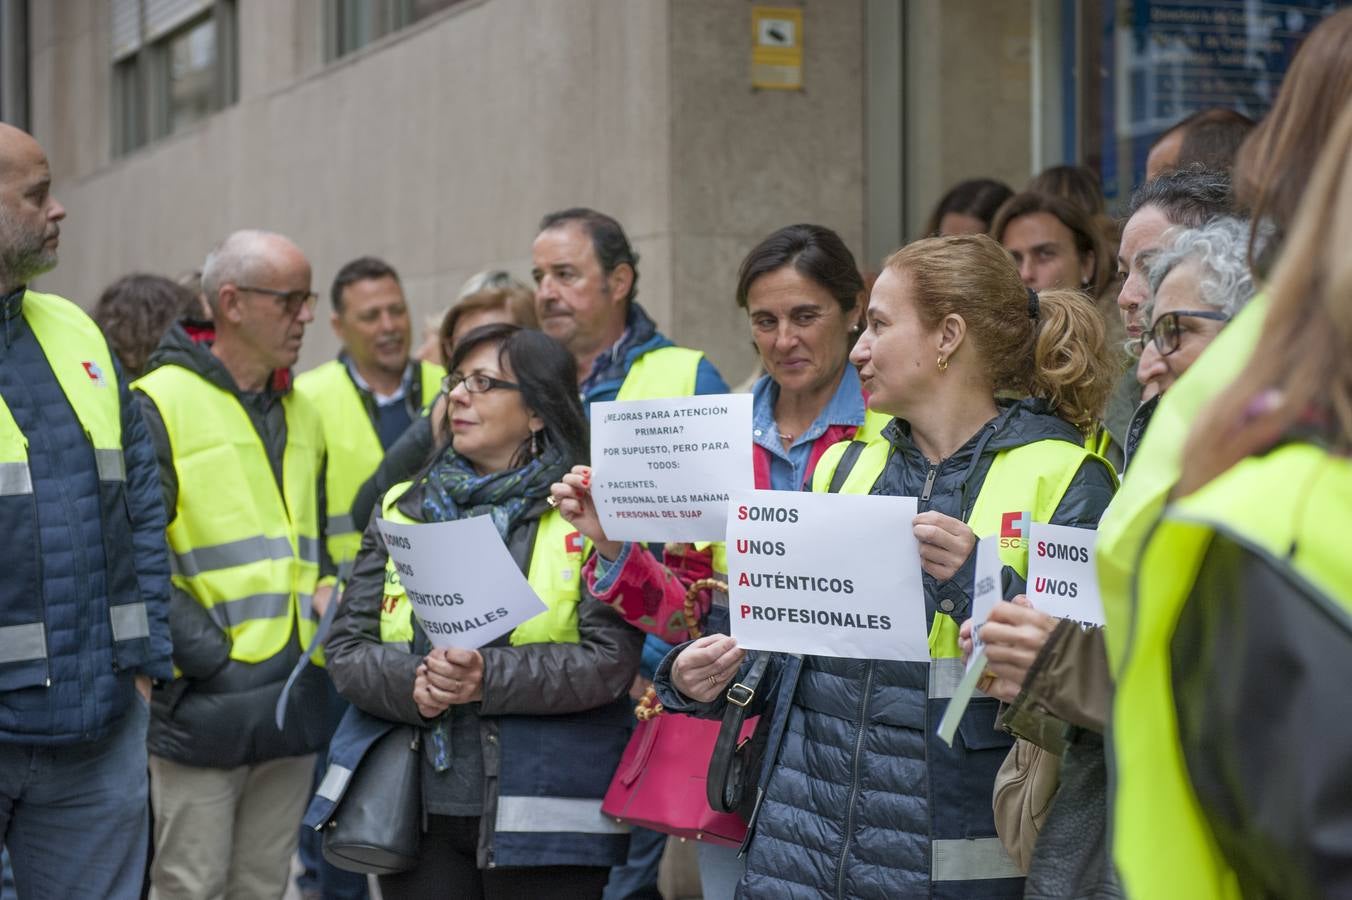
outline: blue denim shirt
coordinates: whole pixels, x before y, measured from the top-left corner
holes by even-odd
[[[768,375],[762,376],[753,387],[753,442],[770,454],[770,490],[802,490],[814,443],[832,425],[863,426],[866,409],[857,372],[852,365],[847,365],[835,394],[808,429],[796,438],[788,450],[784,449],[774,417],[774,407],[779,395],[779,385]]]

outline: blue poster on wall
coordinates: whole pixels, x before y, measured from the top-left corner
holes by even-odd
[[[1220,0],[1211,3],[1180,0],[1100,0],[1102,34],[1087,36],[1101,54],[1099,70],[1106,76],[1095,92],[1098,103],[1099,147],[1089,149],[1102,174],[1105,191],[1110,197],[1124,196],[1143,179],[1148,149],[1160,135],[1189,114],[1208,108],[1227,107],[1259,120],[1270,108],[1286,71],[1302,40],[1325,16],[1348,4],[1348,0]]]

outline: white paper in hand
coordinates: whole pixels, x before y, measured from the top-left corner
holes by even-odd
[[[729,600],[732,636],[745,648],[836,657],[929,661],[924,594],[918,551],[912,529],[916,498],[773,491],[743,491],[732,495],[728,520]]]
[[[473,649],[483,646],[547,609],[517,566],[488,516],[478,516],[455,521],[409,525],[380,520],[379,527],[418,621],[435,647]]]
[[[1034,608],[1053,617],[1073,619],[1083,625],[1103,625],[1104,617],[1094,562],[1094,550],[1097,538],[1096,530],[1037,523],[1030,525],[1027,597]]]
[[[982,647],[977,626],[986,621],[998,602],[1003,601],[1002,576],[1003,565],[998,552],[998,535],[980,539],[976,547],[976,558],[971,619],[973,623],[972,634],[973,652],[968,661],[969,670],[978,657],[977,651]]]
[[[724,394],[654,400],[594,403],[591,407],[592,494],[602,526],[609,539],[648,542],[722,540],[725,534],[727,502],[732,491],[752,488],[754,481],[751,444],[751,394]]]

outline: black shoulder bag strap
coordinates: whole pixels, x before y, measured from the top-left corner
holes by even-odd
[[[759,652],[743,678],[731,686],[726,693],[727,703],[711,758],[706,783],[707,799],[711,808],[720,812],[737,812],[749,819],[756,802],[756,781],[759,773],[751,770],[759,767],[768,737],[768,725],[759,725],[755,735],[743,741],[740,736],[748,711],[763,678],[770,656],[768,652]],[[832,477],[828,490],[833,493],[839,492],[866,444],[861,441],[850,441]],[[768,715],[761,718],[768,724]]]
[[[743,750],[755,737],[742,741],[740,735],[750,705],[762,680],[770,658],[769,652],[758,652],[745,676],[729,688],[726,695],[727,702],[720,729],[711,757],[706,786],[707,799],[712,809],[721,812],[741,812],[747,814],[748,799],[754,796],[748,788],[754,786],[755,773],[745,771],[750,761]]]

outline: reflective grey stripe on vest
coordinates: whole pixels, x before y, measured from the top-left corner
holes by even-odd
[[[27,495],[33,492],[31,477],[27,461],[0,463],[0,496]]]
[[[1009,857],[999,839],[993,838],[936,840],[931,841],[932,860],[931,881],[960,881],[990,879],[1019,878],[1024,877]]]
[[[240,625],[249,621],[282,617],[288,614],[291,596],[288,592],[275,594],[260,594],[238,599],[216,603],[207,610],[208,614],[217,625],[223,629]]]
[[[965,667],[962,658],[933,658],[930,662],[928,696],[932,699],[952,698],[965,673]]]
[[[125,481],[125,461],[123,453],[120,449],[103,449],[95,448],[94,452],[99,481]]]
[[[0,627],[0,663],[18,662],[45,658],[47,654],[45,640],[45,627],[42,622],[28,624]]]
[[[327,520],[327,533],[330,538],[343,534],[355,532],[356,530],[354,518],[349,514],[344,515],[330,515]]]
[[[560,797],[499,796],[495,830],[501,832],[536,832],[547,833],[564,832],[588,834],[620,834],[629,832],[629,827],[601,813],[601,800]]]
[[[144,601],[130,604],[110,606],[110,618],[113,641],[123,641],[149,637],[149,630],[147,610]]]
[[[317,564],[319,559],[319,543],[318,539],[305,536],[298,536],[298,547],[301,559],[306,562]]]
[[[316,791],[316,795],[325,799],[335,802],[341,798],[353,774],[352,769],[334,763],[330,764],[319,786]]]
[[[301,618],[317,622],[320,617],[316,613],[313,607],[313,594],[303,593],[298,593],[298,604]],[[336,600],[336,597],[331,597],[331,600]]]
[[[286,537],[269,538],[260,535],[212,546],[199,547],[181,554],[172,554],[171,561],[173,572],[186,577],[193,577],[206,572],[268,560],[282,560],[291,558],[293,554],[290,542]]]

